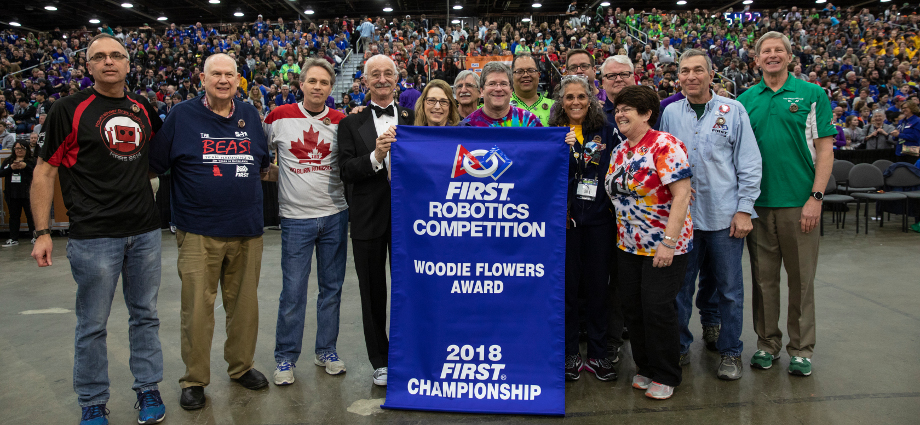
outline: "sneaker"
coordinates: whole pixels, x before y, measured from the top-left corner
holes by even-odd
[[[778,355],[773,355],[763,350],[759,350],[755,352],[751,359],[751,367],[766,370],[772,368],[772,362],[780,358]]]
[[[295,380],[293,369],[295,366],[294,364],[287,361],[279,362],[273,374],[273,378],[275,385],[280,386],[288,385],[292,384]]]
[[[178,233],[177,232],[177,227],[175,225],[171,224],[170,224],[169,228],[171,233],[174,234]]]
[[[690,363],[689,352],[690,351],[683,353],[680,354],[679,361],[679,365],[682,366],[686,365]]]
[[[728,380],[736,380],[741,378],[743,372],[743,368],[740,356],[736,356],[722,355],[720,365],[717,370],[717,375],[719,379]]]
[[[36,238],[32,238],[30,242],[33,246],[36,242]]]
[[[337,357],[337,352],[330,352],[320,355],[316,355],[314,362],[315,365],[320,366],[325,366],[325,370],[327,374],[336,375],[346,372],[345,363]]]
[[[148,425],[162,422],[165,418],[165,406],[158,390],[150,390],[137,394],[137,401],[134,409],[140,409],[138,416],[138,424]]]
[[[373,377],[373,381],[375,385],[382,386],[387,386],[387,367],[383,367],[375,370]]]
[[[652,382],[649,386],[645,394],[648,397],[653,399],[662,400],[670,398],[673,394],[674,390],[674,387],[662,384],[656,382]]]
[[[632,383],[632,387],[638,389],[647,390],[652,382],[653,381],[649,378],[638,374],[633,377]]]
[[[707,350],[712,351],[718,351],[717,342],[719,338],[720,332],[720,326],[703,326],[703,339],[705,343]]]
[[[19,245],[19,242],[15,240],[9,239],[1,246],[4,247],[10,247]]]
[[[812,372],[811,367],[811,363],[810,359],[803,357],[794,356],[791,360],[789,365],[788,372],[789,374],[801,376],[810,376]]]
[[[108,425],[107,417],[109,413],[109,409],[106,409],[105,404],[98,404],[96,405],[87,406],[82,408],[82,413],[80,425]]]
[[[618,378],[613,362],[606,358],[595,359],[590,357],[585,364],[584,369],[595,374],[596,377],[601,381],[612,381]]]
[[[580,354],[573,355],[565,355],[565,381],[577,381],[580,377],[580,372],[584,365],[584,362]]]

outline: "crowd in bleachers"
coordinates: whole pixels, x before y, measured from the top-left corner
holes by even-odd
[[[656,88],[663,99],[677,91],[676,58],[687,47],[708,50],[718,74],[715,92],[734,97],[761,80],[751,50],[758,35],[773,29],[791,37],[795,58],[789,69],[795,77],[821,85],[830,96],[838,125],[850,129],[842,132],[848,147],[864,146],[869,134],[862,130],[869,128],[872,114],[881,113],[886,124],[897,123],[901,103],[917,95],[916,81],[920,79],[918,17],[912,7],[892,5],[890,9],[840,9],[827,2],[823,8],[764,10],[749,16],[695,9],[669,12],[608,7],[534,19],[475,19],[452,25],[422,16],[342,18],[312,22],[263,19],[261,14],[254,23],[214,25],[171,24],[166,28],[124,28],[120,26],[40,33],[16,30],[3,30],[0,61],[2,116],[7,132],[26,139],[55,100],[90,86],[84,49],[91,36],[105,31],[125,41],[132,63],[126,86],[154,101],[163,116],[176,104],[201,92],[199,75],[204,60],[211,54],[225,52],[236,58],[242,78],[238,95],[257,105],[264,115],[275,106],[302,99],[298,78],[300,62],[309,57],[321,57],[338,69],[351,50],[363,54],[365,60],[375,53],[389,55],[400,67],[400,92],[436,78],[451,82],[466,66],[467,57],[496,56],[530,53],[537,57],[544,89],[551,91],[564,69],[566,51],[583,48],[595,56],[597,65],[611,55],[626,54],[635,61],[637,83]],[[362,102],[365,89],[358,77],[347,99],[334,92],[335,104],[346,112]],[[880,140],[881,146],[890,147],[890,140]]]

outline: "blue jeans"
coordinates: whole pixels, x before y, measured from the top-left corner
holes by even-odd
[[[109,398],[109,383],[106,337],[106,328],[116,287],[121,276],[123,293],[129,316],[130,369],[135,378],[132,388],[138,392],[156,389],[163,376],[163,362],[160,341],[158,335],[159,323],[156,306],[161,273],[161,231],[155,230],[135,236],[119,238],[69,239],[67,246],[67,255],[77,287],[75,308],[77,319],[75,342],[73,384],[81,407],[106,403]]]
[[[681,353],[687,353],[694,337],[689,330],[689,323],[692,310],[692,300],[696,286],[697,273],[699,276],[699,291],[696,298],[696,305],[700,312],[702,326],[721,326],[717,347],[722,355],[739,356],[744,348],[740,339],[743,321],[744,288],[741,262],[745,239],[730,237],[730,229],[715,231],[702,231],[694,229],[694,249],[688,254],[689,260],[685,278],[677,299],[677,305],[680,330]]]
[[[276,335],[276,345],[274,354],[276,362],[288,361],[296,364],[302,349],[308,284],[314,247],[316,247],[318,292],[317,307],[317,329],[315,347],[315,354],[323,354],[335,351],[339,328],[341,294],[346,269],[348,209],[333,215],[312,219],[295,219],[281,218],[282,240],[282,262],[283,286],[280,297]]]

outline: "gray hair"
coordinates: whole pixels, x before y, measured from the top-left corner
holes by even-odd
[[[884,118],[886,118],[885,112],[880,110],[875,110],[877,111],[873,112],[870,119],[874,119],[877,116],[881,116]]]
[[[304,83],[306,79],[306,75],[308,70],[314,67],[319,67],[325,70],[329,74],[331,81],[331,85],[334,86],[336,78],[334,70],[330,63],[324,59],[311,58],[307,58],[301,67],[301,72],[299,80],[302,83]]]
[[[368,67],[372,61],[379,60],[386,60],[392,65],[395,76],[399,77],[399,71],[396,64],[392,59],[385,55],[381,54],[377,54],[368,59],[365,63],[362,74],[366,76],[368,72]]]
[[[564,109],[563,104],[564,97],[570,85],[577,85],[581,87],[588,96],[588,108],[582,126],[585,133],[599,129],[607,124],[607,118],[601,108],[600,102],[592,95],[592,90],[586,79],[579,76],[564,76],[555,90],[554,100],[555,104],[550,113],[549,122],[549,126],[569,126],[569,119]]]
[[[678,64],[678,71],[679,73],[682,66],[683,61],[688,58],[700,56],[704,57],[706,61],[707,65],[707,71],[711,73],[714,71],[713,65],[711,59],[707,53],[700,49],[691,48],[684,51],[680,56]]]
[[[480,78],[480,87],[484,87],[486,82],[489,74],[494,73],[503,73],[507,76],[509,83],[513,81],[511,69],[505,64],[499,61],[493,61],[486,64],[481,71]]]
[[[229,60],[233,65],[234,73],[238,74],[237,62],[233,58],[226,54],[222,53],[218,53],[210,56],[205,60],[203,68],[203,73],[207,74],[210,66],[213,61],[219,58],[225,58]]]
[[[625,55],[614,55],[609,57],[602,63],[601,68],[601,73],[606,73],[606,67],[610,64],[615,62],[620,64],[629,66],[631,72],[635,72],[635,67],[629,57]]]
[[[760,50],[763,42],[768,39],[778,39],[782,40],[784,47],[789,55],[792,56],[792,50],[791,43],[788,37],[783,34],[779,32],[773,31],[769,31],[758,39],[755,45],[754,51],[754,55],[757,56],[760,54]]]
[[[479,82],[479,78],[474,71],[468,70],[464,70],[459,73],[455,79],[453,88],[456,92],[456,88],[459,83],[465,80],[470,76],[474,76],[474,84],[476,84],[478,90],[480,87]]]

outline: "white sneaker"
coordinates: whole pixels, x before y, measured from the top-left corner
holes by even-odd
[[[34,245],[36,242],[36,238],[32,238],[31,240],[31,244]]]
[[[19,242],[11,239],[9,239],[1,246],[6,247],[10,247],[19,245]]]
[[[325,366],[326,373],[332,375],[337,375],[346,372],[345,363],[339,359],[336,352],[331,352],[315,356],[314,364],[318,366]]]
[[[647,390],[652,382],[653,381],[649,378],[638,374],[633,377],[632,383],[632,387],[638,389]]]
[[[674,391],[674,387],[658,383],[653,381],[649,386],[647,391],[645,395],[650,398],[660,400],[668,399],[672,396]]]
[[[296,366],[288,361],[284,361],[280,363],[279,362],[273,374],[274,383],[279,386],[290,385],[295,381],[293,369]]]
[[[374,384],[380,386],[387,386],[387,367],[383,367],[375,370],[373,377]]]

